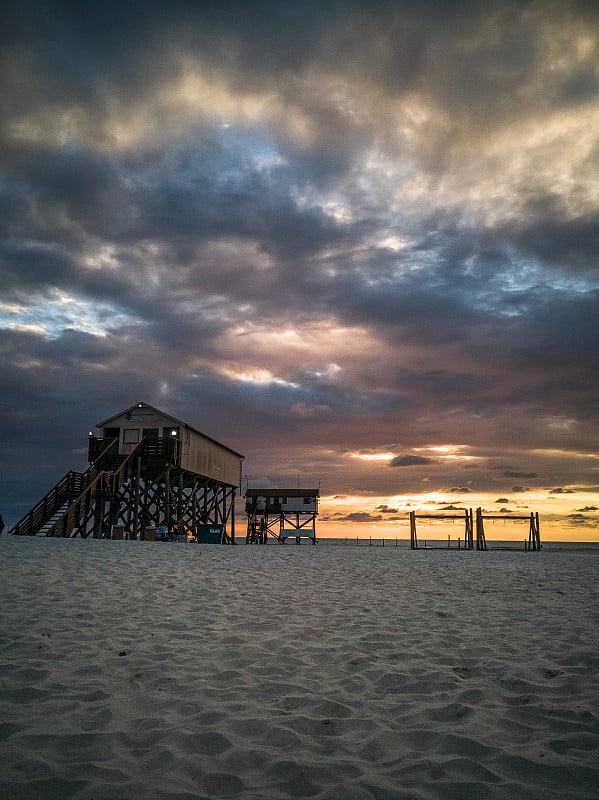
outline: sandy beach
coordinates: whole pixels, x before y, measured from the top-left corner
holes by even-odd
[[[398,548],[243,546],[234,547],[128,542],[2,538],[0,542],[1,617],[0,632],[0,800],[93,800],[235,798],[308,798],[355,800],[530,798],[599,799],[599,552],[545,551],[540,553],[412,552]]]

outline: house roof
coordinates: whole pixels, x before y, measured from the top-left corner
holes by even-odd
[[[246,497],[319,497],[319,489],[309,488],[277,488],[279,489],[267,488],[253,489],[247,488],[245,494]]]
[[[170,421],[174,425],[185,428],[220,446],[242,459],[246,457],[236,451],[204,433],[185,422],[180,420],[169,414],[145,402],[139,402],[129,407],[120,411],[109,418],[96,424],[95,428],[101,428],[108,427],[111,422],[116,419],[137,409],[148,409]]]

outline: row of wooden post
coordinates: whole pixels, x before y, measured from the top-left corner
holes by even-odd
[[[476,550],[488,550],[484,528],[484,519],[497,520],[524,520],[529,521],[529,530],[528,541],[525,541],[524,549],[528,551],[541,551],[541,545],[539,519],[539,514],[531,512],[530,516],[498,515],[484,514],[479,506],[476,510]],[[441,520],[464,520],[464,549],[470,550],[474,549],[473,520],[473,514],[472,509],[464,509],[462,514],[452,514],[448,515],[440,514],[419,514],[414,511],[409,511],[410,529],[410,549],[419,549],[416,523],[416,519]],[[461,541],[459,537],[458,544],[461,549]],[[448,547],[451,542],[448,537]]]

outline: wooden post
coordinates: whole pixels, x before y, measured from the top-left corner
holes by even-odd
[[[476,526],[477,530],[476,540],[476,550],[487,550],[484,529],[484,523],[482,511],[481,507],[477,508]]]
[[[471,507],[469,510],[465,508],[465,535],[464,539],[465,543],[465,549],[473,550],[473,513]]]
[[[416,516],[414,511],[409,511],[410,527],[410,545],[411,549],[418,549],[417,533],[416,528]]]
[[[96,539],[102,538],[102,529],[105,501],[105,485],[106,481],[104,475],[101,479],[101,485],[97,499],[94,507],[93,520],[93,538]]]
[[[539,524],[539,517],[538,512],[534,513],[531,512],[530,516],[530,520],[528,544],[528,550],[540,551],[541,547]]]
[[[230,540],[232,545],[236,544],[235,539],[235,507],[236,493],[236,489],[232,489],[231,496],[231,529]]]
[[[139,504],[141,476],[141,457],[137,458],[136,466],[135,487],[133,516],[131,536],[135,541],[138,537],[139,511]]]
[[[179,472],[179,477],[177,495],[177,535],[179,536],[184,533],[183,510],[183,472]]]

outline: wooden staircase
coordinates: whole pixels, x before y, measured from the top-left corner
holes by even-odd
[[[84,473],[69,471],[11,530],[11,535],[24,535],[33,536],[37,535],[48,526],[51,521],[81,493],[84,481]]]
[[[145,439],[128,455],[118,455],[118,440],[113,439],[102,449],[103,440],[95,439],[89,453],[91,457],[97,456],[84,473],[68,472],[10,531],[11,535],[61,537],[88,537],[101,538],[110,524],[112,504],[118,508],[119,495],[123,487],[133,479],[147,479],[151,481],[177,462],[179,442],[169,439]]]
[[[84,473],[69,471],[10,531],[11,535],[36,536],[71,536],[81,532],[81,510],[89,506],[88,502],[97,497],[97,490],[107,477],[118,474],[125,458],[117,454],[117,440],[111,442]],[[114,478],[111,482],[111,489],[114,482]],[[75,533],[73,527],[78,528]]]

